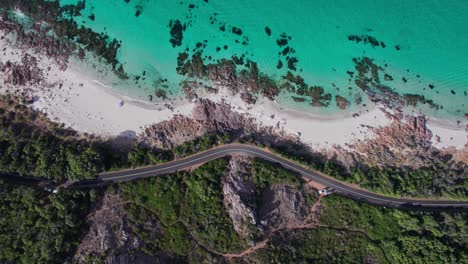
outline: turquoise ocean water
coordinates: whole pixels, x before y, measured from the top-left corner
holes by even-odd
[[[436,112],[425,109],[427,114],[448,118],[462,118],[468,109],[468,0],[443,1],[439,0],[389,0],[385,1],[369,0],[352,1],[344,0],[297,0],[293,1],[271,0],[235,0],[181,1],[159,0],[108,0],[88,1],[81,17],[74,17],[77,22],[122,41],[119,57],[127,72],[140,76],[145,70],[147,77],[146,84],[149,88],[158,78],[168,79],[169,83],[167,90],[174,94],[179,92],[178,84],[182,78],[176,74],[177,55],[186,48],[193,49],[197,42],[207,41],[203,54],[212,58],[209,62],[241,54],[258,63],[260,70],[275,78],[279,78],[287,72],[287,67],[277,70],[278,54],[281,50],[276,41],[283,32],[291,38],[288,45],[296,50],[298,73],[310,84],[322,85],[329,93],[343,95],[352,100],[360,90],[349,81],[346,72],[355,70],[352,58],[366,56],[373,58],[378,65],[387,64],[386,71],[395,79],[387,84],[399,93],[414,93],[423,95],[441,105],[443,109]],[[174,48],[169,41],[170,37],[169,21],[175,18],[186,24],[182,45]],[[348,35],[369,35],[384,43],[386,47],[366,45],[348,40]],[[135,97],[146,98],[149,90],[141,85],[118,87],[119,91]],[[242,35],[233,34],[230,30],[233,26],[242,30]],[[61,0],[61,4],[77,3],[77,0]],[[265,27],[271,28],[271,37],[266,34]],[[339,111],[332,105],[326,111]],[[291,100],[281,100],[286,104],[294,104]],[[219,30],[222,25],[226,27],[225,31]]]

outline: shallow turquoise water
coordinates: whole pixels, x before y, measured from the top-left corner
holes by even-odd
[[[441,105],[445,108],[428,114],[440,116],[460,118],[467,111],[468,70],[468,2],[464,0],[450,1],[428,0],[393,0],[385,1],[367,0],[353,1],[343,0],[289,1],[275,0],[249,1],[245,0],[227,1],[205,1],[131,0],[128,4],[123,0],[86,1],[86,8],[81,17],[75,19],[96,31],[105,33],[123,42],[119,57],[128,72],[139,75],[145,70],[149,76],[146,85],[150,86],[157,78],[167,78],[170,83],[169,90],[176,94],[179,90],[177,85],[182,78],[175,73],[177,54],[187,48],[193,49],[198,41],[208,40],[203,54],[216,60],[242,54],[258,63],[261,70],[277,79],[287,71],[285,66],[279,71],[276,67],[280,49],[275,42],[282,32],[292,37],[288,44],[296,50],[298,73],[310,84],[322,85],[330,93],[344,95],[351,99],[360,92],[348,79],[347,70],[354,70],[353,57],[367,56],[375,59],[378,65],[388,64],[386,71],[396,79],[387,84],[400,93],[416,93],[421,94]],[[170,42],[169,22],[172,18],[188,24],[181,47],[173,48]],[[349,41],[347,35],[370,35],[386,43],[386,49]],[[145,98],[149,92],[142,87],[124,87],[127,93]],[[223,23],[228,30],[232,26],[242,29],[242,36],[218,29]],[[271,37],[264,32],[265,25],[272,29]],[[227,50],[216,51],[216,47],[222,47],[228,45]],[[61,0],[63,4],[76,2],[76,0]],[[327,111],[337,111],[333,103]],[[248,40],[248,45],[242,45],[245,36]],[[93,22],[89,17],[92,13],[96,17]],[[142,12],[139,16],[135,15],[138,9]],[[429,89],[428,84],[433,84],[435,88]],[[189,8],[189,4],[194,4],[196,8]],[[403,76],[407,79],[405,84],[402,80]]]

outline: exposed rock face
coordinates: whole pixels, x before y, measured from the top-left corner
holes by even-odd
[[[272,127],[263,127],[258,125],[253,118],[250,118],[240,113],[231,110],[231,106],[225,103],[215,103],[206,99],[199,99],[196,106],[193,111],[191,118],[186,116],[176,115],[173,119],[156,124],[146,128],[140,136],[140,141],[153,146],[161,148],[171,148],[184,142],[189,141],[208,133],[213,133],[229,135],[235,137],[239,137],[247,135],[256,135],[259,139],[260,137],[281,138],[287,138],[293,141],[299,141],[298,137],[289,135]]]
[[[247,240],[254,241],[267,236],[272,232],[282,229],[287,229],[295,226],[299,226],[309,217],[311,212],[306,200],[306,192],[315,190],[308,190],[306,184],[303,188],[294,187],[287,185],[281,185],[267,186],[262,189],[258,189],[254,183],[250,158],[246,156],[236,156],[231,157],[229,166],[229,170],[223,180],[223,187],[224,205],[233,223],[234,228],[239,235]]]
[[[223,186],[224,204],[233,222],[234,228],[241,237],[246,238],[252,235],[252,228],[257,224],[256,220],[255,211],[248,205],[249,201],[253,201],[255,198],[255,191],[250,172],[250,162],[247,157],[239,156],[235,156],[230,159],[229,167],[230,169],[223,181]]]
[[[280,228],[290,224],[302,222],[308,213],[309,209],[306,202],[306,195],[304,191],[287,185],[280,185],[276,186],[270,186],[266,187],[262,194],[262,203],[259,212],[259,219],[261,224],[270,228]]]
[[[78,263],[84,263],[86,256],[104,257],[104,263],[114,264],[121,263],[152,263],[156,261],[154,258],[139,251],[142,243],[138,237],[133,234],[127,224],[127,216],[122,207],[123,203],[117,195],[106,194],[100,204],[88,218],[90,224],[90,228],[87,235],[83,239],[76,252],[73,260]],[[155,223],[147,223],[154,225],[154,230],[158,229]]]

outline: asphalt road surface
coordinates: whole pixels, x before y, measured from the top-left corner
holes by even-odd
[[[169,174],[174,172],[186,170],[216,159],[237,154],[242,154],[260,158],[264,160],[279,164],[285,168],[298,173],[304,177],[331,188],[336,192],[348,197],[361,201],[376,205],[388,207],[398,207],[414,209],[430,209],[443,208],[447,209],[454,208],[468,208],[468,201],[433,200],[425,199],[395,198],[377,194],[361,189],[355,186],[351,186],[313,170],[268,151],[264,149],[249,145],[239,144],[231,144],[218,147],[181,159],[158,165],[99,174],[97,181],[103,184],[114,182],[123,182],[160,175]]]

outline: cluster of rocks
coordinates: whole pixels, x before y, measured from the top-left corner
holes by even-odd
[[[335,99],[336,103],[339,108],[343,110],[347,108],[349,106],[350,102],[345,98],[341,96],[337,95],[336,94]]]
[[[175,146],[202,136],[206,134],[214,134],[229,135],[234,138],[238,138],[246,136],[254,136],[259,139],[262,138],[278,141],[287,139],[296,142],[300,139],[296,136],[289,135],[283,131],[279,131],[273,127],[264,127],[257,124],[254,119],[239,113],[232,110],[230,105],[226,103],[215,103],[206,99],[198,99],[191,117],[180,115],[173,116],[174,118],[146,127],[140,136],[140,141],[149,145],[160,148],[171,148]]]
[[[171,39],[169,40],[173,47],[181,46],[183,39],[183,33],[186,29],[186,24],[182,24],[179,20],[175,19],[174,20],[170,20],[169,24]]]
[[[325,107],[329,105],[332,98],[331,93],[326,93],[323,87],[315,85],[311,86],[307,85],[304,80],[301,76],[292,74],[291,72],[286,72],[288,73],[282,78],[287,81],[281,87],[286,90],[295,93],[302,97],[293,97],[294,100],[298,102],[305,101],[304,97],[309,98],[311,102],[310,104],[315,107]]]
[[[405,115],[398,110],[393,113],[385,112],[386,116],[392,122],[389,126],[383,127],[368,127],[374,134],[373,138],[358,141],[348,146],[356,156],[355,160],[371,166],[384,167],[392,167],[399,168],[408,167],[416,169],[444,163],[447,176],[452,172],[457,175],[460,169],[468,171],[468,159],[464,160],[454,159],[453,155],[444,150],[440,150],[432,146],[433,133],[427,127],[427,119],[423,116],[415,116]],[[461,153],[468,151],[465,145],[465,150],[457,151]]]
[[[368,44],[375,48],[380,46],[383,48],[387,47],[383,41],[378,41],[375,37],[368,35],[348,35],[348,40],[353,41],[357,43],[363,42],[363,44]]]
[[[0,72],[2,75],[1,79],[3,79],[4,84],[18,86],[32,85],[35,86],[45,83],[45,79],[43,74],[43,70],[39,67],[36,58],[26,53],[22,56],[21,63],[15,63],[8,61],[4,63],[0,61]]]
[[[260,94],[265,97],[271,100],[278,96],[281,90],[292,92],[299,96],[293,96],[293,100],[300,102],[310,101],[310,105],[316,107],[327,107],[332,99],[331,93],[326,93],[323,87],[319,86],[307,85],[304,80],[300,75],[295,75],[289,71],[282,78],[282,83],[277,82],[260,72],[256,63],[249,60],[245,62],[243,57],[238,58],[234,56],[232,60],[223,59],[216,63],[205,64],[200,50],[190,57],[187,52],[179,53],[177,70],[178,74],[196,79],[207,80],[216,87],[222,87],[230,89],[235,94],[240,93],[242,100],[248,104],[252,104],[256,102],[256,94]],[[215,88],[192,81],[183,83],[183,90],[186,92],[187,98],[194,99],[194,89],[203,87],[207,90],[217,89]],[[350,104],[348,100],[341,96],[336,96],[337,104],[341,109],[347,108]],[[238,66],[243,66],[239,71]]]
[[[355,68],[358,73],[354,80],[354,82],[368,97],[370,101],[384,105],[389,108],[394,109],[400,109],[405,106],[415,106],[420,103],[429,105],[432,108],[439,109],[443,107],[436,104],[433,100],[427,99],[422,95],[414,94],[408,94],[408,93],[401,95],[388,86],[381,84],[380,77],[389,75],[385,73],[383,67],[379,66],[373,62],[373,60],[367,57],[363,57],[361,58],[354,58]]]
[[[232,60],[223,59],[217,63],[205,65],[201,53],[197,52],[190,58],[188,53],[179,53],[177,72],[181,75],[193,78],[202,79],[206,79],[216,86],[220,86],[227,87],[235,93],[242,91],[246,93],[260,93],[271,100],[279,94],[279,88],[273,80],[262,74],[260,74],[256,62],[248,61],[245,63],[241,63],[246,67],[238,72],[236,63]],[[246,103],[252,102],[251,101],[252,96],[242,96],[246,99]]]
[[[281,59],[283,57],[287,63],[287,68],[290,70],[295,71],[297,70],[296,65],[298,63],[298,59],[296,58],[291,55],[295,53],[295,49],[289,46],[288,44],[291,39],[291,36],[289,36],[285,33],[282,33],[276,42],[278,46],[281,50],[277,53],[279,57],[277,65],[277,69],[281,69],[283,67],[283,63]]]

